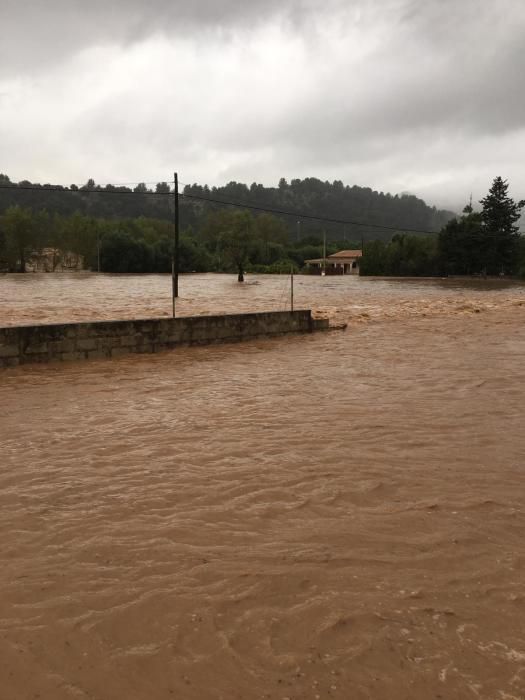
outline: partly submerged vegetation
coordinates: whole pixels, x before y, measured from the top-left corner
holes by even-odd
[[[134,219],[98,219],[80,214],[70,216],[52,215],[45,211],[34,213],[30,209],[16,206],[8,208],[0,219],[0,263],[5,271],[20,272],[32,269],[34,260],[42,258],[42,251],[47,254],[49,270],[60,269],[65,257],[81,256],[84,268],[117,273],[162,273],[171,271],[173,243],[173,225],[165,221],[141,217]],[[310,236],[298,241],[290,241],[285,228],[279,219],[269,214],[252,215],[249,211],[224,209],[209,215],[202,229],[196,232],[191,227],[181,230],[179,250],[179,271],[184,272],[232,272],[247,271],[275,273],[297,271],[303,267],[305,259],[322,256],[323,247],[322,238]],[[343,245],[354,246],[348,242],[331,241],[327,246],[327,254],[335,252]]]
[[[367,244],[361,265],[361,274],[376,275],[422,276],[443,275],[515,275],[525,278],[525,238],[520,235],[518,223],[525,201],[516,202],[508,196],[508,183],[496,176],[486,197],[481,200],[482,210],[476,213],[470,204],[466,206],[461,216],[452,218],[437,236],[419,237],[402,234],[395,234],[389,243],[375,241]]]
[[[180,272],[235,271],[241,280],[243,271],[277,273],[302,270],[306,260],[323,256],[323,227],[327,238],[326,255],[345,248],[360,248],[367,232],[360,272],[365,275],[424,276],[445,275],[525,275],[525,244],[517,225],[524,202],[514,202],[508,195],[508,183],[497,177],[477,213],[469,204],[458,218],[429,207],[413,196],[394,197],[362,188],[343,187],[342,183],[323,183],[316,179],[280,181],[278,189],[232,183],[224,188],[186,187],[181,201]],[[33,189],[32,183],[13,184],[5,175],[0,178],[0,269],[17,272],[35,268],[35,260],[46,258],[45,270],[83,268],[117,273],[170,272],[173,250],[172,198],[167,183],[159,183],[153,192],[141,184],[134,188],[98,187],[90,180],[84,188],[51,189],[51,185]],[[232,207],[205,201],[220,196],[231,201],[246,202],[262,208],[285,207],[287,211],[299,210],[347,220],[352,202],[360,204],[352,216],[359,217],[363,225],[323,225],[317,221]],[[400,215],[406,219],[396,230]],[[406,233],[419,227],[422,233]],[[440,233],[424,233],[439,229]]]
[[[363,237],[387,240],[398,227],[437,230],[450,218],[450,213],[430,207],[413,195],[391,195],[356,186],[344,186],[341,181],[327,182],[309,178],[288,182],[282,178],[277,187],[267,187],[254,183],[250,186],[234,182],[219,188],[187,184],[180,199],[181,239],[179,265],[180,271],[238,271],[240,267],[260,272],[280,272],[303,268],[305,259],[321,257],[323,237],[326,233],[328,254],[344,248],[360,248]],[[116,272],[168,272],[171,268],[173,225],[173,200],[168,183],[159,183],[151,190],[142,182],[133,188],[108,185],[103,187],[90,180],[82,187],[72,185],[67,188],[35,184],[28,181],[13,183],[6,175],[0,175],[0,260],[5,270],[24,270],[29,257],[36,252],[52,250],[50,268],[60,270],[60,255],[65,252],[79,254],[89,269]],[[256,213],[221,205],[225,200],[259,207]],[[315,216],[356,223],[342,224],[310,218]],[[290,212],[278,216],[263,212],[264,208]]]

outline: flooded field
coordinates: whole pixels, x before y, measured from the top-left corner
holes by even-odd
[[[349,324],[347,330],[101,361],[22,367],[0,373],[0,700],[220,700],[332,700],[521,700],[525,699],[525,431],[525,287],[517,285],[440,280],[398,281],[297,277],[295,305]],[[0,325],[170,314],[170,279],[164,276],[0,276]],[[282,277],[252,277],[244,288],[226,275],[183,276],[178,310],[183,314],[285,309],[288,281]]]

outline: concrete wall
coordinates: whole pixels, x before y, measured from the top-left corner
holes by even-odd
[[[328,328],[328,321],[312,320],[310,309],[291,312],[270,312],[245,314],[154,319],[9,327],[0,327],[0,368],[40,362],[77,360],[115,357],[131,353],[151,353],[169,349],[182,345],[197,345],[221,342],[232,342],[261,336],[266,337],[294,333],[305,333]]]

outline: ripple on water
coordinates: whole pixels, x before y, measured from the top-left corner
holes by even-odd
[[[0,660],[3,697],[57,700],[73,698],[110,699],[351,698],[522,698],[525,685],[525,600],[523,594],[525,523],[522,464],[525,445],[522,428],[525,336],[521,286],[484,290],[451,283],[330,280],[300,278],[297,285],[300,303],[351,323],[347,332],[268,340],[85,363],[17,368],[0,375],[0,523],[5,534],[0,545]],[[50,278],[63,292],[59,303],[38,275],[16,284],[18,310],[30,321],[45,307],[48,320],[71,320],[71,314],[161,314],[169,278],[88,276]],[[273,308],[287,280],[272,276],[241,291],[226,275],[184,277],[188,292],[180,303],[183,312]],[[12,320],[16,304],[11,300],[0,313]]]

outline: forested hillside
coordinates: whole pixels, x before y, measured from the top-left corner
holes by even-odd
[[[439,231],[454,214],[431,207],[412,194],[393,195],[354,185],[346,186],[340,181],[324,182],[316,178],[295,179],[288,183],[283,177],[277,187],[267,187],[255,183],[249,185],[233,182],[221,187],[210,187],[196,184],[183,186],[181,201],[181,227],[198,230],[203,226],[210,211],[218,209],[221,205],[205,203],[205,199],[210,198],[284,211],[293,213],[281,217],[286,225],[290,238],[295,239],[311,235],[318,236],[325,229],[329,240],[349,239],[390,240],[393,230],[420,229],[424,231]],[[48,184],[42,185],[28,181],[13,183],[8,176],[0,175],[0,214],[9,207],[16,205],[63,215],[80,214],[102,219],[143,217],[161,220],[172,220],[172,207],[167,196],[169,185],[165,182],[149,187],[142,183],[133,186],[98,185],[91,179],[83,186],[62,187]],[[311,220],[300,216],[317,216],[351,222],[346,225]]]
[[[300,235],[303,228],[315,230],[326,229],[328,239],[339,239],[347,237],[358,240],[362,238],[388,240],[392,237],[392,229],[420,229],[424,231],[438,231],[452,217],[453,213],[430,207],[422,200],[412,195],[393,195],[358,186],[346,186],[340,181],[324,182],[316,178],[295,179],[288,183],[283,177],[277,187],[266,187],[254,183],[250,186],[233,182],[218,188],[195,185],[185,187],[186,194],[250,203],[258,206],[341,220],[354,223],[348,225],[301,221],[297,230],[298,216],[286,217],[291,234]]]
[[[303,268],[305,260],[322,256],[325,233],[328,254],[344,248],[360,248],[363,242],[389,241],[395,232],[419,231],[421,242],[429,238],[424,232],[440,230],[453,215],[427,206],[422,200],[410,195],[395,196],[337,182],[330,183],[310,178],[287,183],[283,178],[275,188],[254,184],[250,186],[233,182],[218,188],[196,185],[183,185],[180,199],[180,234],[179,267],[181,271],[242,271],[277,272]],[[173,192],[165,181],[150,188],[143,182],[133,186],[98,185],[91,179],[82,186],[36,185],[28,181],[13,184],[7,175],[0,175],[0,271],[23,271],[34,269],[34,257],[46,255],[52,260],[45,264],[53,270],[68,265],[69,253],[80,257],[85,268],[109,272],[170,272],[172,259],[174,206]]]

